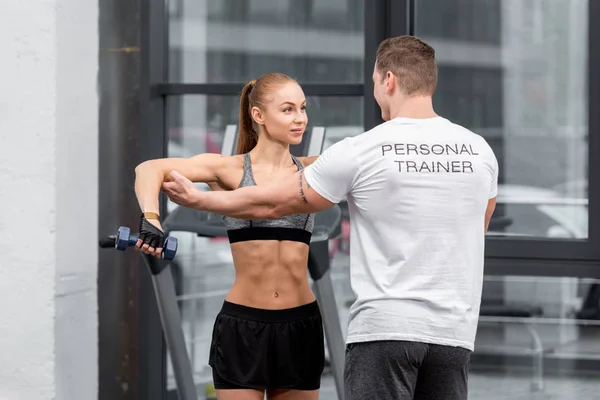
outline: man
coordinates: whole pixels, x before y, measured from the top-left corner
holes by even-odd
[[[244,188],[230,192],[198,192],[192,184],[173,171],[173,182],[165,184],[164,189],[172,200],[183,205],[242,218],[265,219],[293,213],[318,212],[347,198],[351,222],[351,281],[357,299],[350,309],[345,370],[345,400],[370,399],[466,399],[469,358],[474,345],[482,288],[485,233],[495,207],[498,167],[493,151],[483,138],[437,115],[431,104],[437,81],[437,68],[434,49],[416,37],[403,36],[384,40],[379,46],[373,75],[374,96],[381,109],[384,123],[361,135],[340,141],[323,153],[316,162],[292,178],[271,186]]]

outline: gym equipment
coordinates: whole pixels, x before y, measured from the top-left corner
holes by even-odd
[[[170,270],[165,262],[173,259],[177,249],[177,238],[168,237],[163,252],[163,260],[143,253],[145,261],[150,271],[158,306],[159,314],[167,346],[171,354],[171,359],[177,386],[181,400],[197,400],[196,388],[194,383],[190,361],[187,352],[183,331],[181,327],[182,322],[177,303],[173,279]],[[108,248],[113,247],[119,250],[124,250],[137,242],[137,237],[130,235],[129,228],[125,227],[120,227],[117,235],[111,235],[99,240],[100,248]]]
[[[117,234],[108,236],[100,240],[99,244],[101,248],[107,248],[114,247],[118,250],[124,251],[131,246],[135,246],[138,240],[138,235],[132,235],[129,227],[121,226],[118,230]],[[163,245],[163,251],[162,255],[165,260],[173,260],[177,251],[177,239],[173,237],[167,237]]]
[[[322,312],[324,329],[328,347],[331,366],[339,399],[343,400],[343,375],[345,347],[330,274],[330,267],[328,241],[341,233],[342,211],[338,205],[316,214],[312,237],[309,247],[309,260],[308,267],[313,283],[313,288]],[[162,260],[142,253],[151,273],[163,329],[174,372],[178,393],[181,400],[197,400],[197,389],[193,377],[191,364],[186,347],[171,268],[166,268],[169,264]],[[192,232],[201,237],[228,237],[220,215],[178,206],[162,223],[164,235],[169,236],[171,232]],[[300,151],[306,155],[318,155],[322,151],[325,135],[325,128],[315,126]],[[233,155],[237,142],[237,127],[228,125],[223,142],[222,155]]]

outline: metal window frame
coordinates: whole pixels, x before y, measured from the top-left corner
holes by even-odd
[[[152,91],[154,96],[170,96],[193,95],[224,95],[239,96],[245,83],[159,83],[152,86]],[[305,95],[310,96],[362,96],[364,91],[364,85],[360,83],[337,84],[315,83],[301,83]]]
[[[600,3],[591,0],[588,5],[588,62],[587,66],[588,82],[588,208],[589,239],[585,240],[559,240],[543,239],[523,240],[508,238],[486,238],[486,272],[493,274],[530,275],[574,276],[583,277],[597,277],[600,272],[600,206],[600,182],[597,178],[600,170],[600,159],[596,156],[600,155],[600,115],[594,112],[600,105],[600,79],[594,72],[600,65],[600,27],[593,22],[600,17]]]
[[[589,163],[588,170],[589,190],[589,241],[520,240],[486,237],[486,274],[507,275],[597,277],[600,270],[600,228],[600,180],[596,179],[600,169],[600,159],[594,156],[600,155],[600,115],[592,111],[600,106],[600,77],[592,73],[600,64],[600,27],[592,22],[600,16],[600,3],[589,1],[588,83],[589,135],[588,149]],[[239,95],[243,83],[168,83],[168,18],[165,12],[165,2],[160,0],[141,0],[142,39],[141,104],[142,126],[148,140],[143,142],[141,151],[144,158],[165,156],[166,146],[166,96],[195,95]],[[382,122],[379,108],[373,97],[372,69],[374,64],[377,45],[387,37],[415,33],[415,0],[367,0],[365,5],[364,83],[331,84],[321,83],[301,83],[308,96],[363,96],[364,106],[364,126],[367,131]],[[140,351],[140,380],[152,383],[152,389],[160,386],[162,390],[150,390],[142,397],[149,400],[166,400],[170,394],[166,390],[166,357],[164,343],[157,316],[141,307]],[[149,282],[141,282],[140,300],[148,301],[153,295]],[[162,201],[161,210],[166,214],[166,202]]]
[[[600,155],[600,114],[596,114],[592,111],[600,106],[600,79],[594,72],[600,64],[600,28],[593,23],[600,15],[600,3],[589,1],[588,13],[588,148],[589,238],[585,240],[558,240],[541,238],[521,239],[494,237],[486,237],[486,273],[496,275],[568,276],[581,277],[596,277],[600,271],[600,198],[600,181],[596,179],[600,169],[600,159],[595,155]],[[415,0],[403,0],[390,2],[392,17],[390,35],[394,36],[406,31],[413,35],[416,27],[415,12]],[[408,24],[408,28],[403,27]]]
[[[154,96],[151,89],[155,83],[165,81],[167,77],[168,33],[168,16],[165,2],[160,0],[140,0],[140,20],[141,30],[140,41],[141,59],[140,82],[140,108],[142,136],[147,139],[140,142],[141,159],[161,158],[166,155],[166,144],[165,125],[166,105],[165,96]],[[160,321],[153,284],[150,275],[140,271],[139,296],[137,307],[139,318],[138,340],[139,344],[139,362],[137,366],[140,381],[139,398],[150,400],[166,400],[168,396],[167,389],[167,364],[166,345]],[[164,197],[160,203],[160,214],[166,216],[166,204]]]

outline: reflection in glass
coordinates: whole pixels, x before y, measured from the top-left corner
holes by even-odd
[[[598,378],[597,372],[600,362],[600,279],[587,279],[519,276],[487,276],[484,282],[484,292],[475,349],[471,359],[471,370],[469,378],[469,398],[480,399],[510,398],[553,399],[566,400],[576,398],[587,399],[597,398]]]
[[[488,234],[501,236],[588,239],[587,172],[588,165],[587,114],[587,20],[588,0],[444,0],[416,0],[416,34],[435,46],[439,65],[439,86],[434,98],[434,105],[439,113],[485,137],[495,151],[500,167],[498,206]]]
[[[327,83],[355,83],[363,81],[364,28],[364,0],[330,0],[324,1],[302,0],[178,0],[169,6],[169,68],[170,80],[174,82],[215,83],[245,82],[267,72],[283,72],[302,82]]]

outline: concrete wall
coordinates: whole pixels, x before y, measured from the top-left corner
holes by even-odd
[[[3,50],[0,85],[0,201],[2,206],[0,220],[0,388],[0,400],[97,399],[97,311],[96,288],[97,253],[97,199],[98,101],[96,87],[98,60],[98,2],[89,0],[5,0],[0,18],[0,46]]]

